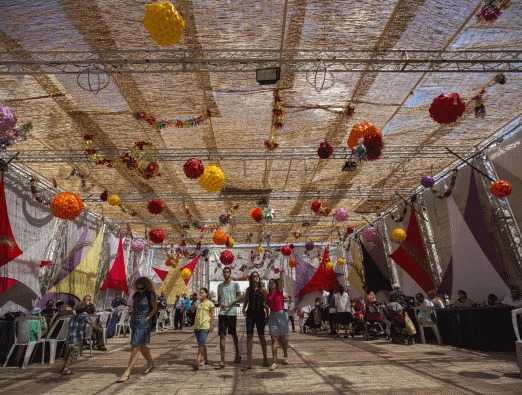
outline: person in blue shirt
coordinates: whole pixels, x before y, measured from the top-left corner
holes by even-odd
[[[184,319],[183,320],[184,312],[184,302],[183,298],[179,295],[176,296],[175,307],[175,314],[174,323],[175,329],[179,329],[181,330],[183,329]]]
[[[184,294],[183,297],[183,302],[184,318],[184,322],[186,326],[190,325],[189,319],[189,315],[192,307],[192,303],[191,299],[186,296],[186,294]]]

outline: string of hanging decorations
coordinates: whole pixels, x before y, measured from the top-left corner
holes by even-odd
[[[192,116],[185,118],[163,119],[159,119],[159,120],[152,115],[148,113],[144,112],[135,112],[135,118],[146,123],[154,128],[159,131],[168,127],[183,128],[192,128],[200,126],[204,121],[211,117],[209,111],[206,115]]]

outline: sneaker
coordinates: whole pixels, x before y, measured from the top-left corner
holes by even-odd
[[[272,371],[276,370],[277,366],[277,365],[276,363],[272,363],[270,367],[270,371]]]

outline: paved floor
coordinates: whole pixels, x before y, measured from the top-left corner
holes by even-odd
[[[52,366],[33,364],[27,369],[8,368],[0,369],[0,394],[158,394],[274,394],[289,393],[338,394],[342,393],[393,394],[522,394],[522,381],[513,356],[501,354],[486,354],[431,345],[400,346],[381,341],[366,342],[356,339],[336,339],[295,334],[291,335],[290,365],[281,367],[273,372],[259,366],[248,372],[242,372],[239,366],[230,364],[225,370],[204,369],[194,373],[191,366],[195,348],[192,333],[188,329],[181,332],[168,331],[154,336],[151,345],[157,368],[144,377],[142,360],[128,383],[118,384],[114,382],[122,372],[128,357],[127,339],[116,339],[111,342],[109,352],[96,352],[92,358],[84,357],[73,366],[74,375],[65,378],[57,374],[60,362]],[[218,339],[215,333],[209,337],[209,353],[211,361],[217,361],[219,352]],[[228,361],[233,358],[232,345],[229,339],[227,346]],[[255,344],[257,364],[261,364],[259,344]]]

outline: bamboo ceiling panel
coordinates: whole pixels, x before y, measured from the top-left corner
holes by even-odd
[[[77,75],[0,76],[0,101],[13,108],[21,122],[33,121],[31,137],[12,150],[83,150],[85,133],[94,135],[96,148],[129,149],[137,140],[151,141],[158,150],[208,150],[206,162],[220,164],[228,179],[221,195],[205,193],[196,181],[185,178],[180,161],[161,161],[161,177],[148,180],[120,166],[106,168],[87,163],[57,162],[24,164],[44,177],[55,180],[61,188],[79,191],[84,197],[97,195],[105,190],[122,195],[124,211],[98,202],[89,202],[88,207],[121,224],[129,223],[138,235],[154,225],[168,228],[170,241],[177,242],[183,237],[198,238],[197,231],[183,225],[192,221],[211,224],[221,213],[234,207],[231,231],[237,241],[257,241],[270,232],[273,241],[295,241],[295,231],[316,240],[326,240],[331,228],[330,219],[310,215],[310,194],[328,191],[330,197],[323,200],[330,208],[345,207],[352,213],[352,225],[364,222],[398,200],[393,194],[414,189],[422,175],[442,169],[455,159],[450,155],[427,155],[429,147],[453,146],[463,151],[473,148],[522,113],[520,98],[522,74],[509,74],[507,84],[490,87],[485,96],[486,118],[474,118],[472,104],[456,124],[441,126],[432,121],[427,111],[432,99],[441,93],[459,92],[469,104],[471,97],[495,75],[483,73],[370,73],[364,72],[298,73],[283,69],[277,86],[284,105],[284,128],[275,131],[272,126],[273,86],[257,85],[254,73],[208,72],[149,74],[111,74],[106,88],[95,94],[79,87]],[[175,49],[207,50],[228,49],[314,50],[343,49],[375,51],[397,49],[437,50],[488,49],[519,49],[522,38],[522,0],[512,0],[510,6],[493,25],[478,25],[474,16],[481,4],[479,0],[462,0],[448,4],[447,0],[265,0],[222,1],[206,0],[181,0],[174,2],[188,23],[183,38]],[[0,6],[0,50],[24,51],[23,58],[31,59],[35,50],[86,51],[101,52],[111,50],[158,49],[142,26],[144,2],[135,0],[57,1],[3,0]],[[354,172],[342,172],[343,158],[320,160],[316,157],[228,158],[226,152],[231,149],[265,152],[264,141],[274,136],[281,148],[314,149],[326,139],[335,146],[344,146],[351,127],[362,121],[369,121],[383,129],[385,148],[382,160],[364,163]],[[140,110],[159,118],[169,119],[211,114],[211,118],[192,128],[167,127],[160,132],[133,117]],[[261,195],[264,189],[276,216],[273,224],[259,225],[250,220],[249,212]],[[152,216],[146,209],[147,200],[160,196],[169,208],[159,216]],[[231,192],[254,192],[250,200],[239,199]],[[351,118],[343,114],[349,104],[356,109]],[[84,186],[71,170],[78,169],[85,178]],[[287,192],[291,198],[277,198]]]

